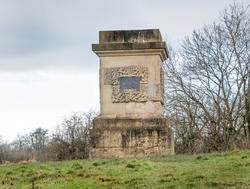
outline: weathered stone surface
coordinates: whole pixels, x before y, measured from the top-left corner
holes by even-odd
[[[91,135],[93,147],[91,151],[90,157],[96,158],[97,157],[109,158],[116,157],[114,158],[131,157],[139,157],[160,154],[172,154],[171,149],[174,142],[170,140],[173,138],[173,134],[165,118],[115,118],[117,119],[105,118],[99,117],[94,120],[95,129],[91,131]]]
[[[142,49],[164,49],[166,47],[166,43],[164,42],[147,42],[143,43],[116,43],[92,44],[92,50],[95,51],[112,50],[130,50],[137,49],[135,50]]]
[[[107,56],[115,54],[118,52],[122,54],[134,54],[139,53],[154,54],[158,53],[163,61],[167,59],[168,57],[168,51],[166,47],[166,43],[162,41],[161,33],[160,33],[159,29],[152,29],[150,30],[132,30],[110,31],[100,31],[99,34],[99,44],[92,44],[92,50],[99,56]]]
[[[173,154],[173,133],[167,119],[163,117],[164,89],[164,73],[162,67],[162,62],[167,59],[168,53],[165,42],[162,41],[161,32],[157,29],[155,30],[146,30],[100,31],[100,35],[99,44],[93,44],[92,49],[100,58],[100,116],[94,119],[93,128],[91,131],[91,139],[92,145],[90,157],[95,158],[125,157],[140,156],[144,156],[156,154]]]
[[[136,43],[155,42],[162,42],[162,37],[160,32],[159,29],[150,29],[146,30],[127,30],[109,31],[100,31],[99,34],[99,42],[100,44],[105,43]]]

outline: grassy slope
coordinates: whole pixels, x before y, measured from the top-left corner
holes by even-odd
[[[25,189],[32,188],[32,182],[34,182],[34,188],[62,189],[101,188],[187,188],[250,188],[250,151],[243,151],[233,150],[235,151],[224,153],[217,153],[196,155],[190,156],[186,155],[166,156],[160,156],[144,158],[138,158],[93,160],[85,160],[58,162],[0,165],[0,188],[7,189]]]

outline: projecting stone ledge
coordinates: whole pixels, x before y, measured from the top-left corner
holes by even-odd
[[[94,44],[92,45],[92,49],[93,51],[116,50],[127,50],[144,49],[165,49],[166,47],[166,43],[164,42],[145,42],[141,43],[115,43],[105,44],[107,43],[101,44]]]
[[[167,59],[168,57],[168,51],[166,45],[166,43],[162,41],[162,38],[159,30],[157,29],[153,29],[151,30],[133,30],[111,31],[100,31],[99,34],[99,44],[92,44],[92,49],[98,56],[109,55],[113,53],[121,53],[126,54],[127,52],[132,53],[149,53],[153,54],[157,52],[161,57],[163,61]]]
[[[162,37],[160,32],[159,29],[150,29],[146,30],[127,30],[109,31],[100,31],[99,34],[99,42],[100,44],[107,43],[131,43],[158,42],[162,42]]]

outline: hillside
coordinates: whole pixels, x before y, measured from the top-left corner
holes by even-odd
[[[236,150],[226,153],[217,153],[194,155],[157,156],[153,157],[141,158],[112,159],[92,160],[79,160],[60,162],[34,163],[22,163],[16,164],[0,165],[0,188],[5,189],[26,189],[30,188],[53,189],[71,189],[94,188],[114,188],[118,189],[129,188],[203,188],[250,188],[250,151],[243,151]]]

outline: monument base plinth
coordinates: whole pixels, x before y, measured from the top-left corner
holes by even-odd
[[[135,157],[140,157],[153,155],[160,154],[174,154],[173,134],[166,118],[162,117],[133,118],[110,118],[99,116],[93,120],[93,127],[90,132],[91,142],[90,154],[90,158],[112,158]]]

